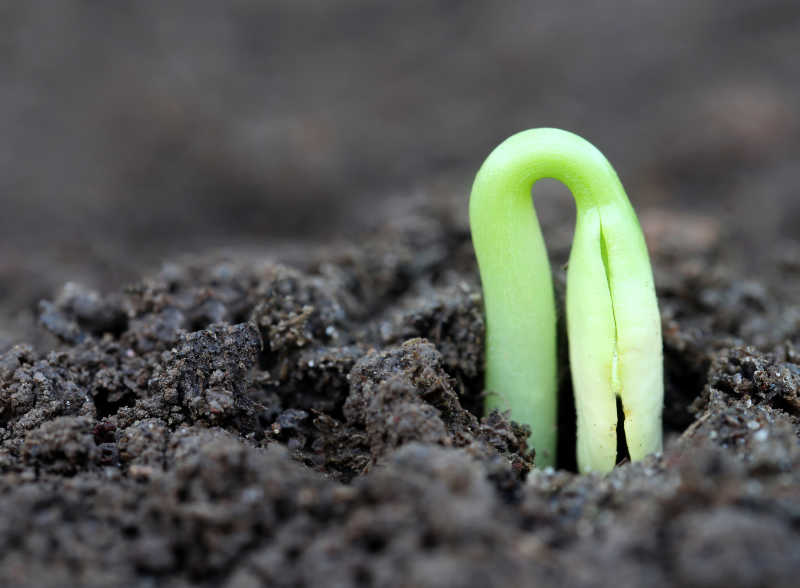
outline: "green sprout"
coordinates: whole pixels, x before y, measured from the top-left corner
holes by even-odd
[[[481,276],[487,324],[485,389],[489,392],[485,409],[509,410],[513,419],[531,427],[530,443],[537,450],[537,462],[543,466],[555,464],[557,404],[556,311],[548,256],[530,196],[533,184],[544,177],[559,180],[571,191],[576,203],[576,224],[567,272],[566,314],[570,364],[577,416],[577,458],[580,471],[609,472],[616,464],[617,396],[622,402],[626,443],[632,461],[662,449],[663,370],[660,319],[648,253],[637,217],[613,168],[599,150],[579,136],[559,129],[542,128],[524,131],[508,138],[491,153],[476,175],[470,199],[470,225]]]

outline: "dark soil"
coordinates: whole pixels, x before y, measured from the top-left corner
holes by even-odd
[[[0,587],[406,586],[795,587],[800,576],[800,97],[800,4],[794,0],[672,0],[668,2],[434,2],[139,0],[134,3],[28,0],[0,6]],[[600,477],[574,474],[574,418],[566,358],[563,353],[558,470],[537,470],[523,430],[500,414],[482,415],[483,318],[479,282],[465,217],[470,180],[489,149],[513,132],[540,125],[567,128],[594,142],[613,162],[639,214],[652,252],[663,323],[666,388],[664,453]],[[574,214],[566,189],[543,181],[534,189],[561,300]]]
[[[642,220],[651,245],[663,320],[666,370],[665,451],[638,464],[623,463],[606,477],[532,468],[536,457],[525,451],[526,431],[499,414],[481,416],[483,324],[480,290],[461,201],[453,206],[424,207],[397,215],[373,235],[350,244],[288,252],[281,263],[251,255],[181,260],[122,292],[106,296],[69,284],[55,300],[40,303],[40,326],[52,335],[52,351],[19,344],[0,356],[0,574],[2,586],[506,586],[796,586],[800,562],[800,313],[792,294],[800,289],[800,250],[787,248],[772,280],[751,282],[725,254],[722,227],[650,209]],[[554,258],[562,259],[569,245],[570,221],[547,229]],[[570,437],[573,417],[564,410],[562,438]],[[562,448],[562,465],[570,466],[570,450]],[[557,269],[556,285],[563,292],[563,270]]]

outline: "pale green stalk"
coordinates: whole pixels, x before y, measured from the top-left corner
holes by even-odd
[[[567,274],[567,333],[578,428],[577,451],[580,471],[610,471],[616,460],[616,396],[622,399],[626,440],[631,458],[636,460],[662,448],[661,413],[663,398],[662,350],[659,315],[647,249],[636,215],[613,168],[598,150],[582,138],[562,130],[541,128],[525,131],[510,137],[491,153],[476,176],[470,200],[470,224],[481,275],[487,321],[485,388],[490,392],[485,407],[511,411],[512,419],[531,426],[530,444],[536,449],[538,465],[554,465],[557,404],[555,306],[548,258],[531,199],[531,187],[538,179],[551,178],[564,182],[575,198],[577,211],[575,234]]]

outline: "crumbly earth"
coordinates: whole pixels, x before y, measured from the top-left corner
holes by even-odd
[[[499,413],[481,416],[483,323],[479,283],[465,222],[441,208],[405,213],[357,244],[306,251],[287,264],[243,254],[238,260],[209,257],[175,262],[126,291],[103,297],[71,283],[55,300],[40,303],[40,324],[54,339],[51,351],[18,344],[0,356],[0,586],[223,586],[227,587],[474,586],[796,586],[800,568],[800,311],[800,251],[788,249],[772,282],[753,282],[725,257],[720,228],[651,211],[642,221],[651,241],[664,327],[666,386],[666,450],[639,463],[622,463],[607,477],[570,472],[570,450],[562,445],[562,469],[534,469],[535,454],[525,451],[527,431]],[[564,256],[570,232],[567,225],[550,232],[554,257]],[[565,408],[561,421],[562,439],[574,434],[573,416]],[[563,293],[563,269],[554,271],[558,291]]]

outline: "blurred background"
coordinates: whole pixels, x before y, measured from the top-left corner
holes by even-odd
[[[40,298],[51,297],[65,281],[75,280],[101,291],[115,291],[168,258],[226,247],[266,246],[298,240],[322,241],[353,236],[387,211],[387,203],[406,198],[464,198],[464,214],[473,175],[489,151],[506,136],[532,126],[557,126],[577,132],[596,144],[611,159],[638,210],[674,211],[678,225],[690,218],[713,219],[754,272],[773,262],[775,243],[800,236],[800,3],[793,0],[672,0],[541,2],[310,0],[172,0],[140,0],[134,3],[30,0],[1,3],[0,15],[0,345],[24,334]]]

